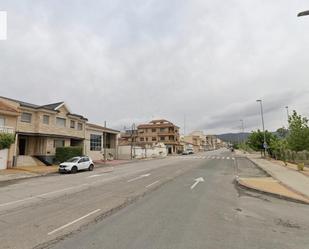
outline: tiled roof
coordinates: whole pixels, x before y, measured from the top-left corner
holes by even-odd
[[[1,96],[0,97],[1,98],[6,99],[20,104],[20,106],[29,108],[38,109],[44,109],[48,110],[57,111],[57,107],[65,103],[62,101],[63,102],[58,102],[45,105],[38,105],[25,102],[18,100],[5,97]],[[87,118],[86,118],[81,115],[77,114],[69,113],[69,115],[72,115],[78,117],[82,119],[87,120]]]
[[[51,104],[40,106],[40,108],[44,108],[52,110],[54,110],[60,105],[64,104],[64,102],[56,102],[58,103],[53,103]]]
[[[90,123],[87,123],[87,126],[95,128],[102,129],[108,131],[114,132],[115,133],[120,133],[120,131],[112,129],[102,126]]]

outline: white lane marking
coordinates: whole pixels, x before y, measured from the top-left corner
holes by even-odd
[[[234,156],[232,159],[233,160],[235,160]]]
[[[94,175],[89,176],[86,178],[91,178],[101,176],[101,175],[96,174]]]
[[[148,188],[158,183],[160,181],[158,180],[146,186],[146,188]]]
[[[204,178],[202,177],[198,177],[200,178],[196,178],[194,181],[196,182],[190,187],[191,190],[195,188],[197,185],[198,184],[201,182],[204,182]]]
[[[225,158],[229,160],[230,158],[229,157]]]
[[[52,234],[61,230],[81,220],[88,217],[89,216],[100,211],[101,211],[101,209],[97,209],[77,219],[62,226],[48,233],[48,235],[52,235]]]
[[[38,198],[43,197],[47,195],[48,195],[61,192],[71,189],[75,189],[74,188],[86,185],[88,184],[83,184],[81,185],[80,185],[72,187],[65,188],[63,189],[50,192],[49,192],[42,194],[30,197],[18,200],[5,203],[0,204],[0,207],[6,206],[14,204],[21,202],[22,202]]]
[[[150,176],[150,173],[146,174],[144,174],[134,178],[127,181],[128,183],[134,181],[138,180],[142,178]]]
[[[224,160],[226,158],[224,157],[220,158]]]

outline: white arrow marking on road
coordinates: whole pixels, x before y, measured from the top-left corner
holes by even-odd
[[[195,188],[197,185],[198,184],[201,182],[204,182],[204,178],[202,177],[197,178],[195,180],[195,182],[191,187],[190,186],[191,190]]]
[[[144,174],[132,179],[131,179],[127,181],[128,183],[142,178],[150,176],[150,173],[146,174]]]

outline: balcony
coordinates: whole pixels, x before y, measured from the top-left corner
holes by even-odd
[[[174,131],[160,131],[156,134],[163,136],[164,135],[174,135],[178,134]]]
[[[13,127],[4,126],[0,126],[0,133],[7,133],[14,134],[15,131]]]

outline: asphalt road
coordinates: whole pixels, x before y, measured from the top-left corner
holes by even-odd
[[[90,226],[86,229],[52,246],[53,249],[123,249],[140,249],[168,249],[172,248],[183,249],[209,248],[213,249],[232,248],[239,249],[284,248],[303,249],[309,247],[309,208],[305,205],[281,200],[256,193],[242,190],[235,187],[234,183],[235,165],[233,160],[205,160],[197,167],[176,178],[133,204],[109,217]],[[248,160],[240,159],[237,171],[247,175],[258,175],[263,176],[263,172],[258,171]],[[200,182],[192,188],[195,179],[203,177],[204,182]],[[230,153],[224,152],[220,154],[226,157]]]
[[[33,178],[9,182],[0,187],[0,249],[8,248],[27,249],[52,241],[57,241],[68,234],[81,228],[99,218],[117,211],[133,202],[138,198],[148,193],[167,182],[193,168],[199,166],[203,159],[195,159],[191,157],[170,157],[163,159],[143,161],[105,168],[98,168],[91,172],[82,172],[74,175],[70,174]],[[214,155],[220,152],[208,152],[207,155]]]
[[[85,249],[100,248],[131,249],[208,248],[212,249],[233,248],[294,248],[307,248],[309,244],[309,209],[307,205],[290,202],[252,192],[239,189],[234,185],[235,174],[264,175],[248,161],[243,159],[237,160],[237,165],[228,151],[221,150],[194,156],[177,157],[122,165],[109,172],[101,168],[91,172],[85,172],[73,175],[52,176],[25,180],[0,188],[0,248],[16,248],[21,249],[34,248]],[[204,182],[195,180],[203,178]]]

